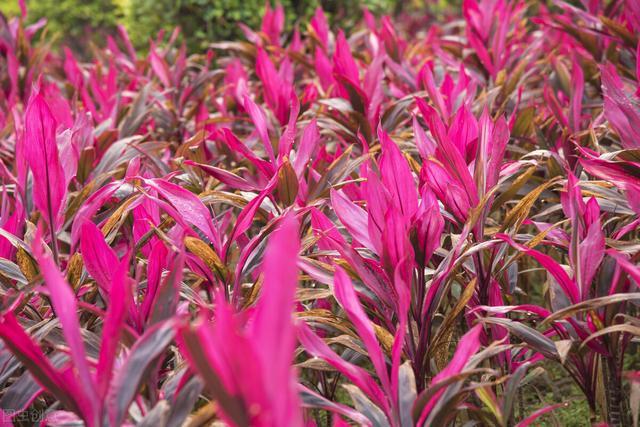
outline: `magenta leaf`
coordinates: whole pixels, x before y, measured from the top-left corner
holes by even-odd
[[[66,189],[64,172],[59,157],[56,139],[56,131],[57,123],[41,93],[37,91],[30,99],[25,115],[25,157],[33,175],[34,201],[37,208],[42,212],[46,214],[46,218],[52,230],[56,232],[61,224],[61,213],[66,195]]]
[[[117,256],[114,252],[107,244],[102,233],[98,227],[90,221],[86,221],[81,227],[80,236],[80,246],[82,253],[85,267],[91,276],[95,279],[99,286],[109,294],[112,284],[112,279],[114,266],[118,265],[119,261]]]

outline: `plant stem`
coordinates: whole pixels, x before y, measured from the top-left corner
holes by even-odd
[[[622,400],[621,379],[615,357],[608,357],[605,366],[605,374],[607,377],[607,391],[606,395],[607,405],[607,416],[608,422],[611,427],[616,427],[623,426]]]

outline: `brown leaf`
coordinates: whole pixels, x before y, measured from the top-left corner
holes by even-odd
[[[564,340],[555,341],[554,343],[556,347],[558,354],[559,354],[561,363],[564,364],[567,357],[572,346],[573,342],[572,340],[568,339]]]
[[[38,272],[34,261],[28,253],[21,247],[17,247],[16,256],[16,261],[18,266],[28,281],[32,281],[38,276]]]
[[[278,179],[277,190],[280,201],[286,206],[290,206],[293,204],[298,193],[298,178],[289,160],[285,157],[283,163],[278,172]]]
[[[319,299],[323,299],[328,297],[332,295],[331,290],[326,288],[303,288],[297,290],[296,295],[296,300],[300,302],[310,301]]]
[[[382,327],[376,324],[372,324],[374,328],[375,333],[378,340],[386,352],[390,354],[393,346],[394,341],[394,337],[389,331]]]
[[[71,256],[67,268],[67,280],[71,286],[76,290],[80,284],[80,280],[84,264],[83,259],[80,253],[77,252]]]
[[[544,191],[556,183],[557,179],[553,179],[542,184],[535,189],[524,196],[511,211],[509,211],[504,220],[501,229],[503,231],[512,226],[517,230],[525,219],[527,218],[531,209],[536,201]]]
[[[209,267],[211,271],[215,272],[216,276],[224,283],[229,279],[229,271],[214,250],[203,241],[195,237],[187,236],[185,239],[185,245],[188,251],[195,255],[203,261]]]
[[[109,217],[103,226],[101,230],[105,238],[118,229],[120,225],[124,222],[128,214],[128,208],[138,196],[134,196],[129,198],[122,203]]]
[[[474,277],[467,285],[452,310],[448,312],[437,332],[433,340],[429,350],[430,353],[435,351],[436,362],[446,362],[448,355],[448,350],[450,341],[453,334],[453,327],[455,322],[458,317],[464,310],[475,291],[477,278]]]

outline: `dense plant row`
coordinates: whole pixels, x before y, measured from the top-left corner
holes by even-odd
[[[587,408],[577,423],[594,422],[616,426],[637,423],[640,398],[640,369],[637,351],[640,256],[640,3],[633,0],[562,2],[465,0],[460,14],[438,22],[397,22],[365,13],[362,25],[351,35],[331,30],[321,9],[300,32],[283,34],[283,8],[267,8],[260,30],[243,29],[247,41],[216,42],[205,53],[189,56],[173,34],[157,36],[145,57],[136,52],[124,29],[87,63],[80,62],[68,48],[59,56],[37,35],[42,24],[26,26],[25,16],[0,21],[0,177],[2,181],[0,212],[0,406],[5,425],[35,416],[45,425],[191,426],[221,423],[237,426],[364,425],[397,427],[460,425],[523,426],[557,417],[569,405]]]

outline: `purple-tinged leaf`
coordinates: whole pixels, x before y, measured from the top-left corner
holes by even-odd
[[[390,393],[390,384],[386,366],[385,358],[377,338],[371,322],[363,310],[350,279],[344,270],[340,267],[336,267],[334,281],[334,292],[337,301],[345,310],[349,319],[354,325],[359,336],[368,352],[372,363],[375,368],[378,377],[387,393]]]
[[[81,227],[80,240],[80,246],[85,267],[91,276],[95,279],[99,286],[109,294],[112,283],[112,279],[114,266],[118,265],[119,261],[117,256],[114,252],[107,244],[102,233],[98,227],[90,221],[86,221]]]
[[[94,378],[90,370],[81,333],[81,328],[77,314],[78,307],[75,295],[50,256],[44,251],[42,242],[38,236],[33,243],[32,250],[35,258],[38,263],[52,303],[52,307],[60,321],[64,335],[69,346],[71,355],[74,365],[74,377],[77,376],[77,383],[81,386],[90,408],[82,408],[83,416],[92,416],[87,421],[93,425],[98,423],[97,419],[99,402],[95,387]]]
[[[307,407],[323,409],[329,411],[348,417],[360,425],[369,427],[372,425],[370,420],[357,411],[345,405],[329,400],[317,393],[301,385],[299,385],[302,404],[303,406]],[[336,423],[336,419],[340,417],[336,415],[334,418],[334,427],[343,426],[345,427],[349,425],[341,420],[342,424]]]
[[[88,408],[83,408],[75,398],[82,397],[77,393],[85,393],[76,381],[69,381],[60,373],[56,370],[49,360],[43,353],[41,349],[26,333],[11,311],[0,316],[0,337],[18,360],[27,368],[37,382],[45,389],[51,393],[67,407],[88,417],[92,415]]]
[[[512,238],[504,234],[496,234],[496,238],[500,239],[506,242],[516,249],[536,259],[553,277],[558,283],[565,293],[574,304],[580,301],[580,293],[575,282],[571,280],[565,270],[551,257],[538,251],[527,247],[514,241]]]
[[[116,261],[111,267],[115,267],[109,291],[110,302],[102,331],[102,340],[97,368],[97,390],[102,403],[106,397],[117,353],[121,335],[128,310],[132,302],[132,291],[128,276],[129,257],[127,254],[120,263]]]
[[[237,152],[241,154],[245,157],[268,179],[272,177],[275,172],[275,165],[258,157],[228,129],[224,128],[223,131],[224,140],[234,152]]]
[[[221,182],[233,189],[236,189],[244,191],[252,191],[256,190],[256,187],[248,182],[243,178],[235,174],[224,169],[188,160],[183,163],[186,165],[197,167]]]
[[[565,403],[558,403],[560,404],[549,405],[535,411],[530,415],[526,418],[517,424],[516,427],[527,427],[538,420],[541,416],[554,410],[561,407],[565,407],[568,405]]]
[[[109,409],[109,419],[112,425],[121,425],[128,409],[138,390],[142,381],[157,358],[163,354],[166,348],[174,340],[176,327],[175,322],[170,320],[156,324],[147,330],[131,349],[123,365],[119,367],[113,378],[106,401]]]
[[[154,189],[173,205],[182,217],[182,219],[196,227],[204,233],[218,251],[221,247],[219,235],[215,224],[215,220],[211,215],[208,209],[196,195],[182,187],[162,179],[148,179],[144,182]]]
[[[332,207],[335,211],[339,219],[355,240],[361,243],[367,248],[375,252],[375,248],[369,237],[368,230],[368,217],[366,211],[358,207],[352,202],[346,196],[342,191],[332,189],[330,193]]]
[[[313,356],[323,359],[350,380],[354,384],[358,387],[378,406],[383,407],[387,407],[385,395],[378,385],[365,370],[346,361],[339,356],[319,337],[304,323],[300,322],[297,327],[298,335],[300,342],[307,352]]]

